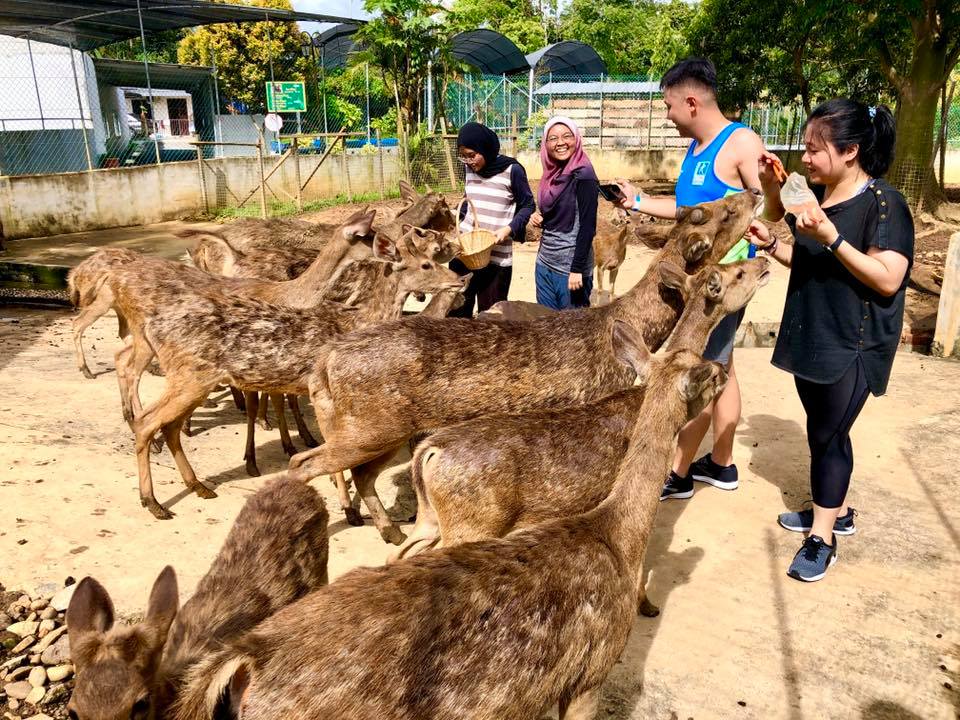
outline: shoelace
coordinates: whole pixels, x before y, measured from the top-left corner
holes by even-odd
[[[806,538],[803,544],[802,551],[804,554],[804,559],[810,562],[816,561],[819,555],[819,550],[824,546],[824,542],[811,536]]]

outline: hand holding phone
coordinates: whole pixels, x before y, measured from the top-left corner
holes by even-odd
[[[599,192],[606,200],[619,205],[625,196],[620,186],[614,183],[608,183],[604,184],[599,184]]]

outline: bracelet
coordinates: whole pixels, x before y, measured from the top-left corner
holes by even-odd
[[[635,211],[640,211],[640,205],[645,196],[639,193],[635,195],[634,202],[632,208]]]
[[[838,234],[837,238],[831,245],[827,246],[827,250],[834,254],[839,247],[845,240],[842,234]]]
[[[773,241],[768,247],[762,248],[768,256],[773,256],[778,248],[779,239],[776,237],[774,237]]]

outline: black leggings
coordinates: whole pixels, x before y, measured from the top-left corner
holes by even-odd
[[[807,434],[811,457],[810,476],[813,503],[825,508],[840,508],[844,503],[854,465],[853,450],[849,433],[865,402],[869,393],[862,363],[858,358],[837,382],[832,384],[820,384],[794,377],[799,396],[807,415]]]
[[[499,301],[507,300],[512,274],[512,266],[499,266],[491,263],[479,270],[470,270],[458,259],[454,259],[449,263],[449,267],[462,277],[472,271],[473,275],[464,294],[465,301],[462,307],[450,313],[451,317],[472,318],[475,301],[479,312],[483,312]]]

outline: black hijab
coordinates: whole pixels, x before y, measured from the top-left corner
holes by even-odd
[[[462,126],[458,133],[457,144],[481,154],[485,161],[485,166],[476,173],[483,178],[490,178],[502,172],[518,161],[513,158],[499,154],[500,142],[496,133],[484,125],[476,122],[468,122]]]

